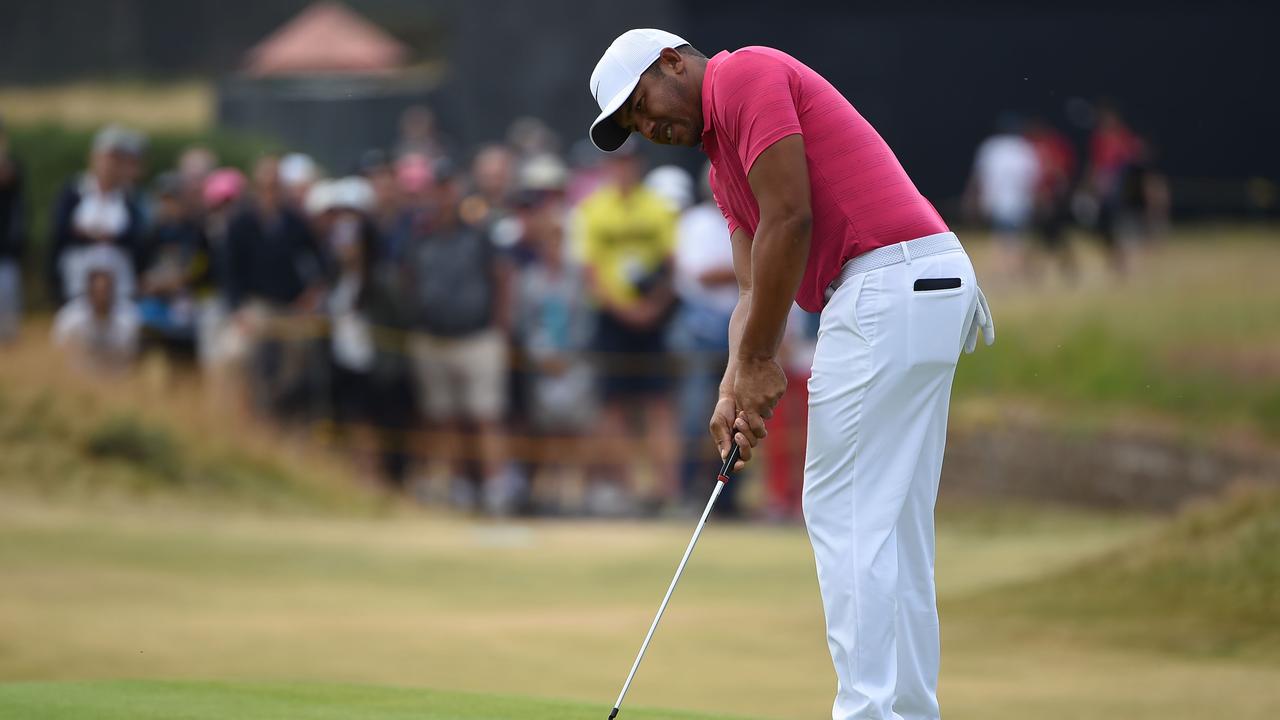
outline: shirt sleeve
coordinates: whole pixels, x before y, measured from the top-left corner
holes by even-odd
[[[756,160],[763,151],[782,138],[795,134],[803,134],[799,119],[793,90],[794,70],[778,59],[747,51],[739,51],[726,60],[717,70],[714,91],[720,105],[720,114],[745,172],[749,173]]]

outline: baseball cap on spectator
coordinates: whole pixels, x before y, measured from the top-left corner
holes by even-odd
[[[680,167],[673,165],[664,165],[651,170],[644,180],[644,185],[653,192],[669,202],[677,212],[682,211],[692,205],[695,198],[695,192],[694,181],[687,171]]]
[[[310,217],[318,216],[334,208],[336,196],[336,181],[324,180],[318,180],[309,189],[303,203],[303,210]]]
[[[563,189],[568,180],[568,171],[564,164],[557,156],[547,153],[532,156],[521,166],[518,176],[518,185],[521,191],[549,191]]]
[[[375,194],[371,183],[362,176],[349,176],[330,183],[333,189],[333,196],[332,201],[334,207],[354,210],[362,212],[371,212],[375,205]]]
[[[613,116],[627,101],[642,75],[659,57],[663,49],[680,47],[689,43],[677,35],[657,29],[632,29],[616,38],[603,54],[592,73],[589,87],[601,111],[591,126],[589,135],[595,146],[607,152],[617,151],[631,133],[615,122]]]
[[[121,129],[121,151],[131,156],[139,157],[145,154],[149,146],[149,141],[146,135],[140,131],[125,127]]]
[[[311,157],[303,153],[289,153],[282,157],[279,163],[279,175],[281,183],[286,187],[296,187],[309,184],[315,181],[318,176],[318,168]]]
[[[246,184],[246,178],[239,170],[232,168],[220,168],[209,174],[204,183],[202,191],[202,197],[206,207],[214,208],[235,200],[239,198],[243,192]]]
[[[569,176],[567,167],[557,156],[548,153],[533,156],[522,165],[518,173],[517,188],[513,201],[516,207],[529,208],[541,205],[544,200],[562,194],[568,184]]]
[[[109,124],[98,130],[94,137],[91,148],[95,154],[100,153],[128,152],[130,140],[127,136],[128,132],[124,127],[116,124]]]

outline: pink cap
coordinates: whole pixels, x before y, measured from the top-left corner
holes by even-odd
[[[235,168],[220,168],[210,173],[205,180],[202,190],[203,201],[206,207],[213,208],[240,197],[244,190],[246,183],[245,175]]]

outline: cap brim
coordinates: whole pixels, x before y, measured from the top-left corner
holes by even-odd
[[[592,124],[589,135],[594,145],[599,149],[606,152],[612,152],[621,147],[632,132],[625,129],[614,120],[613,116],[628,99],[638,83],[640,79],[638,75],[635,80],[620,91],[602,110],[600,114]]]

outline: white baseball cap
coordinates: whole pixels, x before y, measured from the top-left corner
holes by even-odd
[[[677,35],[657,29],[632,29],[616,38],[599,60],[590,78],[590,90],[602,111],[590,127],[590,139],[601,150],[611,152],[619,148],[631,133],[612,120],[611,116],[627,101],[642,75],[666,48],[677,48],[689,43]]]

